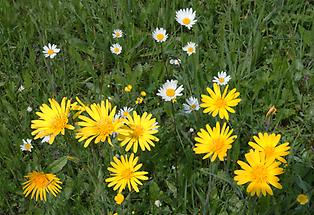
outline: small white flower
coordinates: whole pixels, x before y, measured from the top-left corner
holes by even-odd
[[[133,108],[126,107],[122,107],[124,108],[120,109],[118,113],[119,117],[124,118],[126,118],[133,110]]]
[[[192,8],[188,8],[184,9],[180,9],[179,11],[176,11],[176,21],[180,24],[187,27],[189,29],[193,28],[191,27],[198,21],[195,18],[196,15],[195,10],[194,12]]]
[[[199,110],[200,106],[199,105],[198,99],[194,97],[189,97],[191,98],[186,99],[186,103],[183,104],[184,110],[182,110],[186,113],[191,113],[192,111]]]
[[[166,30],[162,28],[156,28],[154,32],[153,31],[152,36],[156,41],[161,43],[166,41],[168,37],[167,33],[166,35]]]
[[[197,44],[193,42],[188,42],[187,45],[182,48],[184,52],[185,51],[186,51],[188,55],[189,56],[193,54],[194,53],[196,53],[196,50]]]
[[[160,200],[156,200],[154,204],[157,206],[155,207],[161,207],[162,204],[161,204]]]
[[[123,34],[122,30],[118,29],[115,29],[113,32],[112,36],[114,37],[112,38],[120,38],[124,35]]]
[[[52,59],[53,58],[60,52],[60,48],[59,50],[55,44],[50,45],[52,44],[48,43],[48,46],[44,46],[43,49],[44,49],[43,53],[44,53],[46,58],[49,57]]]
[[[159,88],[157,95],[162,97],[165,101],[173,101],[175,100],[177,96],[182,96],[182,93],[181,93],[184,89],[182,85],[177,88],[177,80],[167,80],[166,83],[164,83],[162,87]]]
[[[215,82],[219,85],[224,85],[228,84],[228,83],[231,78],[228,74],[227,76],[227,73],[222,71],[223,72],[218,72],[218,76],[217,74],[218,77],[214,76],[214,78],[213,82]]]
[[[32,112],[32,108],[30,106],[28,107],[27,108],[27,112]]]
[[[22,151],[27,151],[31,152],[31,150],[33,147],[31,143],[33,141],[30,139],[26,139],[26,142],[24,139],[22,140],[23,142],[22,146],[21,144],[20,147]]]
[[[182,61],[178,58],[176,59],[170,59],[170,64],[173,65],[180,66],[181,62]]]
[[[45,143],[45,142],[49,143],[50,137],[51,136],[45,136],[41,141],[41,143]]]
[[[117,43],[115,44],[113,44],[110,48],[111,52],[114,54],[119,55],[122,51],[122,47]]]
[[[193,133],[194,131],[193,127],[192,129],[191,127],[189,130],[190,133]]]
[[[171,167],[172,170],[176,170],[176,168],[173,164]]]
[[[21,92],[25,89],[23,85],[20,85],[20,87],[18,89],[19,92]]]

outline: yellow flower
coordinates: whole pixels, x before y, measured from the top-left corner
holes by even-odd
[[[119,193],[114,197],[115,202],[120,205],[120,203],[121,205],[124,200],[124,198],[123,194]]]
[[[140,94],[143,98],[144,97],[147,95],[145,91],[141,91]]]
[[[71,110],[78,111],[78,112],[73,115],[73,119],[77,118],[80,114],[86,110],[86,106],[77,96],[76,98],[76,102],[72,103],[71,106]]]
[[[305,194],[299,194],[297,197],[297,201],[302,205],[304,205],[308,203],[309,199],[307,195]]]
[[[126,146],[126,151],[129,151],[133,146],[133,152],[136,153],[138,149],[138,144],[142,151],[148,150],[148,151],[152,150],[150,146],[155,146],[154,141],[159,141],[159,139],[153,135],[158,133],[158,126],[155,118],[152,118],[152,114],[148,114],[146,111],[141,117],[134,110],[133,115],[129,114],[124,122],[124,126],[119,130],[118,140],[121,141],[121,146]]]
[[[127,85],[124,89],[125,92],[131,92],[132,88],[132,85],[128,84],[130,85]]]
[[[267,158],[277,159],[278,160],[284,163],[288,162],[282,157],[289,154],[289,148],[290,150],[289,143],[287,142],[277,146],[280,140],[281,136],[282,135],[277,135],[273,133],[269,135],[270,134],[264,133],[265,134],[259,133],[258,136],[253,136],[254,139],[256,143],[252,142],[249,142],[249,145],[254,149],[258,151],[263,151],[265,154]]]
[[[214,118],[219,112],[219,118],[229,120],[229,117],[228,112],[233,113],[235,113],[235,111],[232,107],[236,106],[241,100],[242,99],[237,98],[240,94],[238,91],[237,93],[235,88],[231,90],[231,91],[227,93],[228,88],[228,84],[221,95],[221,91],[220,88],[215,82],[214,85],[214,91],[208,87],[207,90],[210,95],[211,96],[205,95],[201,95],[202,99],[200,100],[203,102],[200,106],[204,108],[205,108],[204,113],[210,113]]]
[[[266,117],[268,117],[268,116],[276,114],[277,110],[274,105],[272,106],[271,106],[266,114]]]
[[[110,136],[115,132],[118,132],[120,127],[123,125],[121,119],[115,119],[116,107],[111,108],[111,104],[107,99],[105,104],[105,102],[101,100],[101,104],[93,104],[85,108],[86,111],[90,117],[88,117],[81,115],[77,118],[83,120],[77,123],[81,128],[77,132],[76,137],[79,142],[86,140],[83,147],[87,147],[93,139],[95,139],[95,145],[99,142],[104,142],[107,140],[110,145],[112,145]]]
[[[247,188],[247,192],[251,194],[251,197],[255,195],[260,196],[262,193],[265,197],[267,193],[273,196],[273,192],[270,186],[271,185],[279,189],[282,189],[282,187],[277,176],[283,173],[283,169],[279,167],[281,163],[274,160],[276,159],[266,159],[266,156],[264,152],[255,151],[251,150],[250,152],[245,155],[246,159],[248,163],[241,161],[236,161],[241,167],[243,169],[234,171],[236,175],[234,178],[238,185],[242,185],[250,182]]]
[[[233,129],[229,130],[229,127],[225,125],[227,124],[225,122],[222,127],[223,128],[220,128],[220,124],[218,121],[213,129],[207,124],[206,127],[207,131],[203,129],[199,130],[201,131],[197,133],[198,136],[194,139],[199,143],[196,143],[194,150],[196,154],[207,154],[202,158],[204,159],[209,158],[211,155],[211,161],[216,161],[214,160],[218,157],[220,161],[223,161],[227,154],[227,150],[231,148],[234,141],[237,137],[236,135],[231,136],[233,132]]]
[[[51,192],[56,198],[56,196],[60,191],[62,189],[60,185],[62,183],[59,178],[58,178],[53,174],[46,174],[42,172],[32,171],[34,172],[28,173],[28,175],[24,177],[30,180],[23,183],[23,188],[24,192],[23,193],[26,197],[30,194],[31,194],[31,198],[32,200],[35,196],[36,201],[37,201],[39,197],[42,202],[42,200],[46,201],[46,193],[50,193]]]
[[[40,108],[41,112],[37,112],[35,113],[39,116],[39,120],[32,120],[31,128],[35,130],[32,133],[32,135],[37,135],[33,138],[35,139],[42,138],[46,136],[50,136],[49,143],[50,144],[52,144],[56,136],[57,136],[60,132],[63,136],[65,132],[65,128],[74,130],[74,128],[72,125],[68,124],[68,117],[70,109],[71,101],[64,97],[61,102],[60,106],[57,101],[53,99],[49,99],[50,107],[46,104],[43,104]]]
[[[138,97],[135,102],[136,104],[140,104],[143,103],[143,99],[144,101],[143,97]]]
[[[112,167],[108,167],[108,169],[111,173],[109,178],[105,179],[105,181],[109,183],[107,187],[113,187],[113,190],[117,190],[119,189],[118,193],[122,192],[128,185],[129,192],[133,189],[137,192],[139,192],[138,185],[142,185],[141,181],[139,180],[148,180],[148,176],[144,176],[149,173],[148,172],[142,171],[138,171],[142,166],[142,164],[137,164],[138,160],[138,156],[134,158],[133,152],[130,156],[129,161],[127,156],[121,156],[121,160],[116,157],[112,157],[114,161],[110,162],[110,163]]]

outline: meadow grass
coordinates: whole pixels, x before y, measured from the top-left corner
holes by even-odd
[[[16,1],[0,0],[0,117],[2,122],[0,126],[0,214],[107,214],[115,212],[122,214],[209,214],[308,214],[314,211],[313,196],[314,137],[313,133],[314,105],[313,89],[314,53],[314,5],[312,0],[238,1],[234,0],[186,1],[173,0],[121,1],[106,0],[92,1],[53,1],[30,0]],[[120,108],[129,105],[141,113],[148,111],[156,117],[160,126],[158,136],[160,140],[152,150],[139,153],[143,168],[149,172],[150,179],[140,187],[140,192],[125,193],[126,201],[120,206],[116,205],[113,199],[116,194],[103,180],[109,176],[107,168],[114,155],[124,153],[124,148],[120,148],[116,140],[112,148],[106,143],[92,144],[86,149],[76,140],[73,131],[58,137],[52,145],[33,140],[34,149],[31,153],[22,152],[19,147],[23,139],[32,138],[30,124],[41,104],[46,103],[50,97],[60,101],[63,96],[70,98],[80,97],[87,105],[110,97],[112,103]],[[200,110],[192,114],[182,114],[182,103],[190,96],[200,97],[212,83],[212,78],[222,69],[231,76],[230,87],[236,87],[242,100],[228,123],[238,137],[224,162],[204,160],[193,152],[194,138],[198,130],[208,124],[214,125],[216,119]],[[290,153],[287,157],[288,164],[280,178],[283,189],[273,189],[275,195],[258,198],[250,196],[245,190],[246,186],[237,186],[233,179],[235,170],[239,168],[237,159],[244,160],[244,155],[249,149],[248,142],[259,132],[273,132],[282,134],[282,142],[289,142],[291,147]],[[61,193],[55,198],[49,196],[47,202],[38,202],[24,197],[22,187],[25,175],[34,169],[54,172],[63,182]],[[175,79],[185,87],[184,96],[178,98],[176,103],[166,103],[156,96],[157,90],[168,79]],[[175,20],[175,10],[191,7],[196,11],[198,21],[190,31],[180,26]],[[61,51],[54,59],[45,59],[41,48],[49,42],[57,44]],[[164,27],[170,35],[164,44],[158,44],[152,39],[151,32],[157,27]],[[181,50],[189,40],[198,43],[196,54],[189,57]],[[114,56],[108,48],[117,41],[123,46],[122,55]],[[296,201],[297,195],[305,192],[311,200],[307,205],[301,205]],[[265,113],[272,104],[279,110],[270,120],[266,120]],[[122,29],[126,36],[117,40],[112,38],[112,31],[117,28]],[[135,101],[142,89],[148,92],[143,104],[136,105]],[[178,68],[168,63],[173,56],[182,59],[182,65]],[[130,93],[124,92],[124,87],[130,83],[133,87]],[[153,203],[160,199],[162,206],[158,207]],[[21,93],[17,90],[22,84],[25,88]],[[26,111],[28,106],[34,108],[31,113]]]

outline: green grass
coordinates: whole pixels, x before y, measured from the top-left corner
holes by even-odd
[[[314,49],[314,3],[310,0],[238,1],[234,0],[164,1],[114,1],[110,0],[90,1],[53,1],[30,0],[16,1],[0,0],[0,117],[2,122],[0,126],[0,214],[106,214],[117,211],[122,214],[176,214],[310,214],[314,209],[313,199],[314,170],[314,99],[313,95]],[[138,112],[149,111],[156,117],[160,127],[158,135],[160,141],[152,151],[139,153],[143,168],[149,172],[150,180],[144,183],[139,193],[124,192],[126,199],[122,206],[117,206],[113,199],[116,193],[103,181],[109,175],[107,167],[113,155],[125,152],[116,144],[113,149],[107,144],[92,144],[86,149],[75,140],[73,131],[58,137],[53,145],[43,144],[36,139],[32,153],[21,153],[19,146],[24,138],[32,138],[30,124],[41,104],[47,102],[49,97],[60,100],[64,96],[74,99],[77,95],[86,103],[98,102],[110,96],[114,105],[135,107]],[[216,119],[199,111],[190,115],[181,114],[182,104],[187,97],[193,95],[199,98],[216,74],[223,69],[231,75],[230,85],[238,89],[242,100],[230,120],[230,124],[238,137],[224,162],[208,162],[192,151],[196,132],[190,134],[189,129],[193,127],[197,131],[208,123],[213,125]],[[266,131],[280,133],[283,141],[289,141],[292,152],[287,156],[288,164],[280,178],[283,190],[274,189],[274,195],[260,198],[250,197],[245,190],[246,186],[237,186],[233,179],[235,170],[239,168],[235,161],[242,158],[249,149],[248,143],[255,134]],[[49,197],[47,202],[37,202],[23,196],[22,185],[26,174],[34,169],[54,172],[63,182],[62,191],[57,198]],[[172,107],[156,96],[157,90],[167,79],[177,79],[185,88],[184,94],[174,105],[174,122],[172,116]],[[196,12],[198,21],[191,31],[181,28],[174,18],[177,9],[192,7]],[[109,51],[110,44],[117,42],[110,36],[115,28],[121,28],[127,36],[117,41],[124,47],[121,55],[113,56]],[[170,35],[168,40],[162,45],[154,43],[150,33],[157,27],[164,27]],[[45,59],[41,48],[49,42],[57,44],[62,51],[53,60]],[[197,53],[188,58],[181,48],[189,41],[198,42]],[[265,113],[272,104],[279,110],[268,124],[265,118]],[[296,203],[296,196],[305,192],[310,198],[310,202],[303,206]],[[136,106],[134,101],[142,89],[148,93],[144,104]],[[183,65],[178,69],[169,64],[170,57],[180,57]],[[128,83],[133,85],[132,93],[126,94],[123,90]],[[158,199],[163,205],[158,208],[153,204]],[[26,110],[28,105],[35,109],[30,114]],[[26,87],[24,91],[18,92],[19,85]],[[51,166],[52,162],[59,159],[61,163]],[[65,156],[73,156],[75,160],[67,160]]]

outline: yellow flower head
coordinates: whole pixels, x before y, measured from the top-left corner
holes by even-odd
[[[32,135],[35,135],[34,139],[42,138],[46,136],[50,136],[49,144],[52,144],[56,136],[57,136],[60,132],[63,136],[65,132],[65,128],[70,129],[74,129],[74,127],[73,126],[68,124],[68,117],[70,109],[71,103],[71,101],[64,97],[61,102],[61,106],[56,100],[52,99],[49,99],[50,107],[46,104],[43,104],[40,108],[41,112],[37,112],[35,113],[39,116],[39,120],[32,120],[31,128],[35,130],[32,133]]]
[[[281,163],[276,161],[270,158],[268,160],[264,152],[255,151],[251,150],[250,152],[245,155],[246,159],[248,163],[239,160],[237,162],[242,169],[234,171],[236,175],[234,178],[238,185],[242,185],[250,182],[247,188],[247,192],[251,194],[251,197],[255,195],[260,196],[262,193],[265,197],[267,193],[273,196],[273,192],[270,186],[271,185],[279,189],[282,189],[282,187],[277,176],[283,173],[283,169],[279,167]]]
[[[194,150],[196,154],[207,154],[202,158],[204,159],[209,158],[211,155],[211,161],[216,161],[214,160],[218,157],[221,162],[227,154],[227,150],[231,148],[234,141],[237,137],[236,135],[231,136],[233,132],[233,129],[229,130],[229,127],[225,125],[227,124],[225,122],[222,127],[221,129],[220,124],[218,121],[213,129],[207,124],[206,126],[206,130],[202,129],[197,134],[198,136],[194,139],[199,143],[196,143]]]
[[[36,201],[37,201],[39,197],[42,202],[42,200],[46,201],[46,193],[52,193],[56,198],[56,196],[60,191],[62,189],[60,185],[62,183],[59,178],[58,178],[53,174],[46,174],[42,172],[32,171],[34,172],[28,173],[28,175],[24,177],[30,180],[23,183],[23,188],[24,192],[23,193],[26,197],[30,194],[31,194],[31,198],[32,200],[35,196]]]
[[[143,97],[138,97],[135,102],[136,104],[140,104],[143,103],[143,99],[144,101]]]
[[[276,114],[277,110],[274,105],[272,106],[271,106],[266,114],[266,117],[268,117],[268,116]]]
[[[81,114],[78,118],[83,121],[78,122],[78,125],[82,127],[77,132],[76,137],[79,142],[86,140],[83,147],[87,147],[93,139],[95,139],[95,143],[108,141],[108,143],[112,145],[110,136],[115,132],[118,132],[120,127],[123,125],[121,119],[115,119],[116,107],[111,108],[111,104],[107,99],[106,102],[102,101],[101,100],[101,104],[92,104],[88,107],[84,108],[89,116],[89,117],[82,115]]]
[[[201,101],[203,102],[200,106],[204,108],[205,108],[204,113],[210,113],[214,118],[218,114],[221,119],[224,119],[229,120],[229,117],[228,112],[233,113],[235,113],[235,109],[231,108],[235,106],[242,100],[237,97],[241,94],[237,92],[235,88],[228,92],[228,89],[229,85],[226,86],[222,94],[221,93],[220,87],[215,83],[214,84],[214,92],[211,88],[207,88],[207,92],[208,92],[210,96],[206,95],[201,95]]]
[[[125,92],[131,92],[132,88],[132,85],[128,84],[130,85],[127,85],[124,89]]]
[[[114,197],[115,202],[120,205],[120,203],[121,205],[124,200],[124,198],[123,194],[119,193]]]
[[[309,199],[307,195],[305,194],[299,194],[297,197],[297,201],[302,205],[304,205],[308,203]]]
[[[133,189],[137,192],[139,192],[138,185],[142,185],[141,181],[139,180],[148,180],[148,176],[144,176],[149,173],[148,172],[142,171],[138,171],[142,166],[142,164],[137,164],[138,160],[138,156],[134,158],[134,154],[132,153],[129,158],[129,160],[127,156],[121,156],[121,160],[116,157],[112,157],[114,161],[110,162],[110,163],[112,167],[108,167],[108,169],[111,173],[109,178],[105,179],[105,181],[109,183],[107,187],[113,187],[113,190],[117,190],[119,189],[118,193],[122,192],[128,185],[129,192]]]
[[[264,133],[265,134],[259,133],[258,136],[253,136],[255,142],[249,142],[249,145],[254,149],[258,151],[263,151],[265,154],[267,158],[274,158],[284,163],[288,162],[282,157],[289,154],[289,151],[290,147],[288,142],[281,144],[277,146],[280,140],[281,136],[282,135],[277,135],[273,133],[269,135],[270,134]]]
[[[152,118],[152,114],[148,114],[146,111],[141,117],[134,110],[133,115],[129,114],[124,122],[124,125],[119,132],[118,139],[121,143],[121,147],[126,145],[126,151],[129,151],[133,146],[133,152],[136,153],[138,149],[138,144],[143,152],[146,150],[151,151],[151,146],[155,147],[154,141],[159,141],[159,139],[153,135],[158,133],[158,126],[155,118]]]
[[[143,98],[144,97],[147,95],[145,91],[141,91],[140,94]]]

